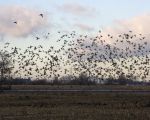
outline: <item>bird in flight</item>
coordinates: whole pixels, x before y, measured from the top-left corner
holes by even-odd
[[[40,15],[43,19],[43,14],[39,14],[39,17]]]
[[[37,37],[36,36],[36,40],[39,40],[41,38]]]
[[[17,21],[12,22],[15,24],[17,24]]]

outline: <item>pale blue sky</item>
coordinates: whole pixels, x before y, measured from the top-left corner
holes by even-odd
[[[72,18],[70,17],[73,17],[68,15],[70,14],[64,14],[64,12],[57,10],[57,7],[62,5],[65,4],[72,4],[77,3],[84,6],[85,8],[86,6],[89,7],[94,8],[97,13],[92,13],[95,14],[95,18],[88,20],[85,21],[85,20],[81,18],[80,21],[89,23],[90,21],[91,25],[100,26],[107,25],[111,24],[114,20],[125,19],[131,18],[131,17],[145,13],[150,12],[150,6],[149,8],[150,2],[150,0],[0,0],[0,5],[15,5],[24,6],[32,8],[32,7],[38,9],[48,12],[53,15],[54,18],[59,21],[59,17],[62,16],[65,18],[70,18],[70,21],[67,22],[71,22]]]
[[[150,45],[150,32],[149,34],[150,28],[150,0],[0,0],[0,50],[2,45],[3,46],[5,42],[10,42],[12,46],[16,46],[20,48],[26,48],[31,45],[39,45],[39,44],[44,46],[44,48],[53,45],[55,46],[58,45],[57,38],[59,38],[58,31],[65,32],[63,33],[70,32],[75,30],[78,34],[86,34],[90,36],[97,35],[99,30],[103,30],[105,36],[109,32],[115,34],[119,31],[123,32],[123,33],[130,30],[134,30],[135,34],[138,33],[147,33],[148,41]],[[42,39],[49,31],[50,34],[49,39]],[[111,44],[111,40],[106,39],[103,37],[106,41],[106,42]],[[44,16],[43,18],[38,15],[42,13]],[[40,37],[40,39],[36,41],[36,37]],[[17,24],[14,24],[14,21],[17,21]],[[114,28],[117,26],[119,28]]]
[[[82,32],[88,33],[97,31],[102,28],[105,27],[113,25],[115,20],[129,20],[134,17],[149,13],[150,13],[150,9],[149,4],[150,6],[150,0],[0,0],[0,5],[3,6],[23,6],[28,9],[35,9],[40,11],[47,15],[49,18],[50,26],[51,26],[50,30],[52,31],[64,29],[62,30],[71,30],[69,31],[75,30],[79,32],[84,33]],[[84,13],[80,15],[75,14],[77,13],[72,13],[68,10],[72,8],[67,9],[65,5],[69,6],[70,5],[77,6],[72,10],[77,10],[76,8],[78,7],[82,7],[86,9],[87,13]],[[88,13],[90,11],[89,15],[87,15]],[[77,11],[80,12],[82,11]],[[85,29],[80,29],[83,28]],[[87,31],[85,30],[88,29]]]

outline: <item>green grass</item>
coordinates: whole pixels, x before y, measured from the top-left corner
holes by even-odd
[[[148,94],[122,94],[110,93],[106,94],[102,93],[23,93],[18,93],[14,94],[14,93],[9,94],[7,93],[1,93],[0,96],[0,120],[150,120],[150,95]]]

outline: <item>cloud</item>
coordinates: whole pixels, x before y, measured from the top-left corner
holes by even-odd
[[[111,33],[115,35],[116,34],[123,33],[127,33],[125,32],[131,31],[136,34],[142,34],[146,36],[144,37],[148,37],[149,34],[150,36],[150,14],[148,13],[149,14],[145,14],[133,17],[133,18],[126,20],[118,20],[114,21],[114,25],[109,27],[106,27],[104,30],[104,32]]]
[[[126,54],[126,48],[128,48],[129,47],[132,52],[132,55],[136,56],[145,55],[149,54],[150,48],[149,49],[150,43],[150,15],[149,13],[147,14],[143,14],[138,16],[134,16],[133,18],[126,20],[118,20],[114,21],[114,22],[113,26],[111,26],[104,28],[102,33],[101,33],[103,36],[103,38],[106,42],[106,44],[110,44],[111,47],[115,47],[119,48],[125,52]],[[141,45],[143,46],[142,50],[139,50],[139,45]],[[125,34],[127,34],[131,37],[126,38],[124,35]],[[134,44],[130,44],[129,42],[126,41],[129,41],[133,43]],[[117,41],[124,41],[122,42],[115,42]],[[121,35],[123,37],[118,37]],[[136,46],[133,45],[137,44],[136,45]]]
[[[46,15],[44,18],[43,18],[38,15],[42,12],[36,10],[14,5],[15,6],[0,6],[0,34],[4,36],[22,37],[25,37],[29,35],[33,32],[38,30],[44,27],[48,24]],[[14,23],[14,21],[17,21],[17,24]]]
[[[94,39],[97,38],[97,48],[102,48],[108,44],[109,44],[111,48],[119,48],[118,52],[120,53],[123,49],[123,53],[127,54],[126,48],[128,48],[129,47],[132,52],[131,54],[134,56],[140,55],[139,56],[143,54],[144,55],[149,54],[150,48],[149,49],[150,43],[150,14],[141,14],[143,15],[136,16],[130,19],[126,20],[118,20],[114,22],[113,26],[110,26],[103,29],[101,33],[96,34],[98,35],[91,37],[91,36],[89,37]],[[83,25],[77,24],[75,25],[81,28],[87,28]],[[86,39],[84,40],[89,41],[84,44],[87,45],[90,43],[90,39],[88,38]],[[141,50],[139,50],[139,44],[143,46],[144,48]],[[127,34],[131,37],[126,38],[124,34]],[[119,37],[120,35],[124,37]],[[134,44],[129,44],[132,42]],[[137,44],[136,45],[136,46],[133,45]],[[133,32],[128,32],[131,31]],[[131,42],[126,42],[129,41]],[[146,44],[144,43],[147,42]],[[103,46],[102,44],[103,42]],[[134,48],[135,46],[135,50]],[[103,37],[100,37],[101,36]],[[105,49],[104,50],[105,52]],[[88,51],[87,52],[88,54]]]
[[[89,32],[94,30],[94,27],[90,26],[86,24],[84,24],[78,23],[73,25],[83,31],[89,31]]]
[[[149,38],[150,40],[150,14],[148,13],[149,14],[144,14],[132,17],[132,18],[124,20],[114,20],[114,23],[113,21],[112,25],[104,27],[102,30],[103,37],[106,41],[106,43],[111,44],[113,44],[116,40],[117,38],[118,40],[118,35],[120,34],[129,33],[129,31],[132,31],[132,34],[136,34],[137,35],[141,34],[146,38],[145,40],[150,43]],[[110,39],[107,35],[109,34],[113,36],[113,39]],[[132,39],[132,41],[136,41],[140,36],[137,36],[137,39]]]
[[[85,16],[89,17],[95,15],[92,13],[95,13],[95,9],[88,6],[84,6],[76,3],[65,3],[67,4],[63,4],[63,5],[58,7],[58,9],[63,11],[67,13],[69,13],[76,16]]]

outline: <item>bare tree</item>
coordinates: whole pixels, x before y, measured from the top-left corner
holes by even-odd
[[[12,58],[10,54],[8,53],[10,52],[4,51],[1,50],[0,53],[0,77],[1,75],[0,80],[2,81],[8,78],[10,78],[11,71],[13,67],[12,66],[12,61],[11,63]]]

